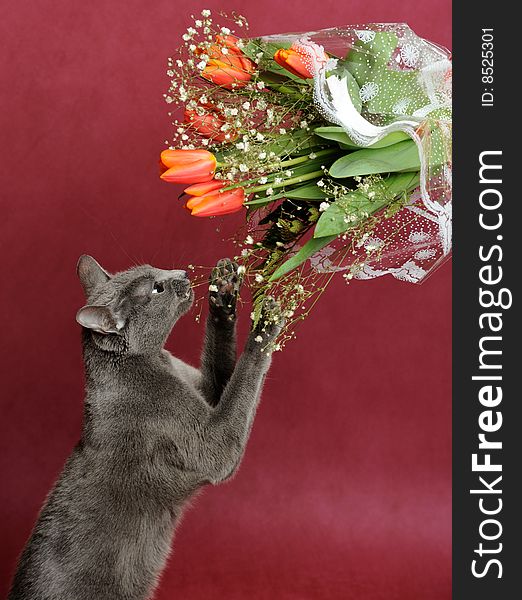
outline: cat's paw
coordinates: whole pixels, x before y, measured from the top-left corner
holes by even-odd
[[[226,257],[219,261],[212,271],[209,284],[209,303],[211,314],[216,318],[234,322],[236,314],[236,306],[242,279],[238,265]]]
[[[280,304],[274,299],[269,296],[264,299],[260,317],[256,325],[250,335],[250,347],[257,348],[264,353],[270,353],[277,349],[276,340],[285,324],[285,320],[283,316]]]

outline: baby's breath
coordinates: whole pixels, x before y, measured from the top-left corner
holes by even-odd
[[[173,121],[172,140],[166,140],[167,147],[187,149],[205,148],[219,157],[214,179],[223,183],[225,189],[241,187],[254,190],[246,199],[259,201],[259,208],[248,210],[246,223],[235,239],[239,275],[247,281],[253,296],[252,326],[266,330],[255,338],[263,352],[282,349],[286,341],[295,338],[295,326],[306,317],[336,271],[342,271],[347,284],[384,251],[386,244],[372,237],[375,228],[384,217],[370,214],[350,199],[354,193],[364,194],[371,201],[379,199],[384,192],[380,176],[354,177],[347,187],[329,176],[330,163],[313,133],[321,118],[315,110],[312,85],[291,80],[285,86],[289,94],[275,92],[263,78],[263,65],[273,58],[273,49],[267,54],[262,41],[248,39],[246,19],[239,15],[215,18],[209,9],[203,9],[183,34],[180,52],[167,60],[166,72],[170,84],[163,98],[176,116],[175,107],[181,111]],[[280,277],[272,277],[306,242],[319,219],[326,219],[340,210],[345,229],[337,239],[307,261]],[[227,88],[213,83],[209,77],[209,67],[216,56],[226,63],[235,52],[242,52],[253,66],[245,81],[235,81]],[[318,186],[313,201],[292,200],[284,196],[286,180],[296,177],[300,186],[301,160],[317,161],[315,179],[303,183]],[[276,324],[284,326],[278,340],[265,345],[267,327]],[[276,300],[272,308],[267,309],[266,300],[270,297]],[[217,286],[210,284],[209,292],[217,292]],[[285,143],[292,149],[285,152]]]

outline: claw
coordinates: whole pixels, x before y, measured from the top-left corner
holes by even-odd
[[[226,316],[230,320],[235,319],[235,313],[236,303],[241,283],[241,278],[238,272],[238,265],[230,259],[226,258],[219,261],[212,271],[210,279],[211,289],[209,296],[210,306],[214,313],[220,313]]]

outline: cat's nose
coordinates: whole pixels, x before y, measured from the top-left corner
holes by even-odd
[[[189,279],[185,270],[171,270],[170,273],[170,285],[172,290],[179,296],[187,300],[190,296],[191,283]]]

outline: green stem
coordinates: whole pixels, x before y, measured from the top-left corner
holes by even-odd
[[[272,88],[276,91],[292,96],[296,97],[297,99],[304,100],[303,95],[293,89],[282,84],[275,83],[269,82],[264,82],[267,86]]]
[[[279,183],[267,183],[267,184],[245,189],[245,194],[258,193],[266,190],[270,188],[275,189],[291,185],[296,184],[315,179],[320,176],[324,175],[323,170],[317,170],[305,175],[290,178],[286,180]]]
[[[306,154],[306,155],[284,161],[278,164],[281,167],[287,168],[286,167],[306,162],[309,160],[316,160],[310,158],[310,154]],[[318,158],[323,156],[327,156],[339,152],[339,149],[335,148],[327,149],[313,153]]]
[[[245,186],[255,183],[257,183],[260,177],[250,179],[241,181],[228,185],[220,190],[223,192],[240,187],[244,187],[246,192]],[[327,151],[319,151],[316,153],[316,158],[310,159],[308,154],[302,157],[298,157],[301,163],[312,162],[321,162],[316,159],[322,158],[321,154]],[[290,159],[292,160],[282,162],[277,165],[278,169],[280,168],[283,170],[288,167],[290,162],[298,159]],[[281,171],[274,171],[265,176],[269,179],[276,178],[281,175]],[[266,185],[266,190],[269,187],[276,187],[269,182]],[[288,184],[290,178],[283,181],[283,185]],[[277,187],[282,187],[278,183]],[[336,148],[333,152],[337,153]]]

